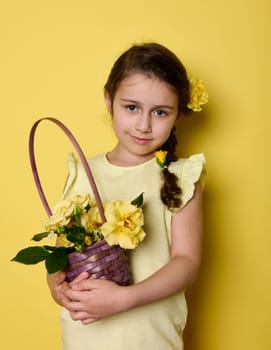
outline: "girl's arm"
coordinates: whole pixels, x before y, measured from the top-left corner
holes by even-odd
[[[160,300],[170,296],[181,290],[184,290],[192,284],[196,277],[200,265],[201,257],[202,231],[202,191],[199,183],[197,182],[193,198],[187,203],[185,207],[174,215],[172,219],[172,239],[171,260],[163,267],[147,279],[139,283],[125,287],[121,287],[110,281],[86,279],[74,284],[72,288],[65,291],[67,298],[64,302],[64,306],[69,310],[71,315],[74,320],[80,320],[84,323],[90,323],[117,313]]]
[[[199,182],[196,186],[194,195],[184,208],[175,214],[172,219],[172,239],[171,258],[170,262],[150,277],[144,281],[135,285],[129,286],[129,302],[132,304],[131,307],[138,306],[153,302],[170,296],[181,290],[184,290],[188,287],[195,281],[201,260],[202,232],[202,192]]]

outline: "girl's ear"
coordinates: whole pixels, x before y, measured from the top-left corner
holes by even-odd
[[[112,106],[110,97],[107,91],[104,91],[104,98],[105,104],[109,113],[112,114]]]

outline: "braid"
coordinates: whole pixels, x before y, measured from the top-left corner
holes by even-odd
[[[177,139],[175,135],[175,131],[176,127],[174,126],[167,141],[165,142],[161,148],[167,152],[166,167],[163,168],[163,172],[164,182],[161,188],[160,193],[162,202],[170,209],[179,207],[181,204],[181,200],[179,196],[181,194],[181,190],[177,182],[178,179],[177,176],[169,171],[167,166],[169,165],[171,161],[176,161],[177,157],[175,153],[177,144]]]
[[[173,126],[173,127],[169,136],[165,143],[161,146],[161,149],[167,151],[167,160],[166,165],[167,165],[172,161],[176,161],[177,159],[177,157],[175,153],[176,152],[177,140],[176,135],[175,137],[176,126]]]

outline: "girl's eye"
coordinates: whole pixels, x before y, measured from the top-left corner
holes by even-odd
[[[128,111],[133,112],[137,110],[137,109],[136,105],[130,105],[126,106],[126,108]]]
[[[154,113],[156,116],[161,117],[166,116],[166,112],[162,110],[155,110]]]

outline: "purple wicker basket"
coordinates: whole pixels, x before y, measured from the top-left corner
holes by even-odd
[[[83,271],[88,271],[90,278],[104,279],[111,280],[120,285],[128,285],[130,281],[128,258],[126,250],[118,246],[111,246],[104,240],[102,240],[85,249],[83,252],[73,252],[68,255],[68,264],[65,268],[66,278],[69,283],[71,281]],[[34,138],[36,130],[41,121],[46,120],[50,121],[57,125],[68,136],[79,156],[89,181],[94,196],[96,200],[100,215],[103,223],[106,222],[102,202],[90,168],[82,150],[75,138],[68,128],[61,122],[55,118],[47,117],[36,121],[32,127],[29,138],[29,153],[31,166],[35,182],[42,202],[49,218],[52,214],[52,213],[44,193],[37,170],[34,148]]]
[[[71,253],[68,255],[69,265],[65,268],[66,278],[68,282],[72,281],[77,275],[84,271],[88,272],[91,278],[105,279],[113,281],[121,285],[128,285],[130,280],[127,252],[119,246],[110,246],[104,239],[87,248],[82,253],[76,252]]]

